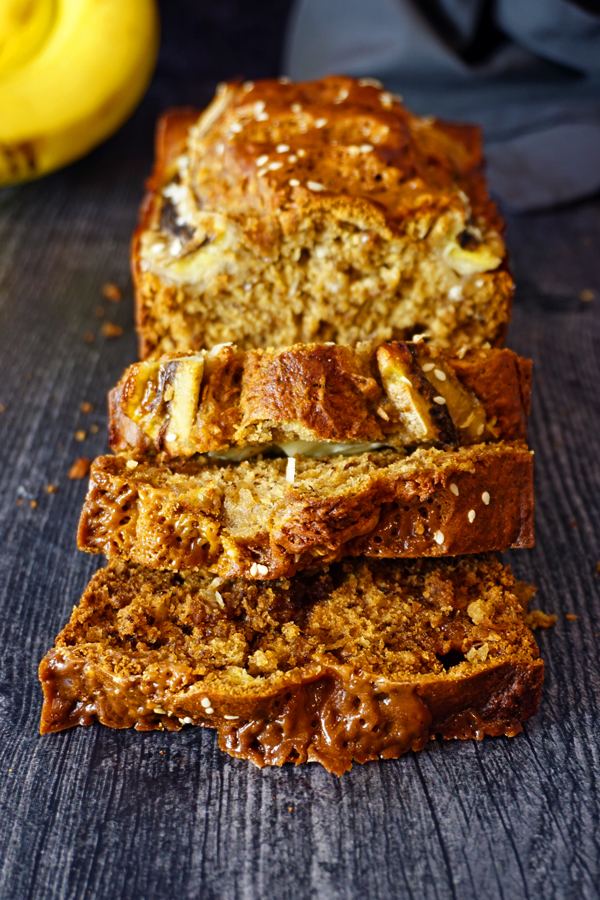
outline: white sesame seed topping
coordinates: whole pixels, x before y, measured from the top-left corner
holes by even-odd
[[[205,708],[205,714],[210,715],[211,715],[214,713],[214,709],[210,706]]]
[[[223,598],[219,591],[215,591],[215,596],[218,602],[222,607],[224,604]]]
[[[463,359],[464,357],[468,351],[468,347],[469,346],[465,345],[457,352],[457,355],[459,359]]]
[[[326,190],[325,186],[317,182],[313,181],[307,181],[307,187],[311,190],[317,192]]]
[[[300,185],[300,183],[297,179],[293,178],[291,179],[289,179],[289,185],[293,187],[296,187]]]
[[[373,150],[373,146],[369,144],[364,144],[359,146],[361,147],[359,148],[361,152],[366,153],[370,152]]]
[[[297,152],[298,157],[304,157],[306,154],[306,150],[302,148],[299,148]]]
[[[255,115],[255,120],[258,122],[266,121],[269,119],[269,115],[265,112],[260,113]]]
[[[243,90],[247,92],[253,89],[254,85],[254,81],[245,81],[243,85]]]
[[[407,384],[411,386],[412,386],[412,383],[409,378],[403,375],[399,377],[402,379],[400,380]]]
[[[383,92],[379,97],[381,104],[386,108],[391,108],[393,102],[393,98],[391,94],[387,92]]]
[[[264,166],[267,162],[268,162],[269,158],[268,154],[263,154],[256,159],[256,165],[260,167]]]
[[[179,169],[186,170],[189,166],[189,157],[184,154],[177,157],[177,164]]]
[[[287,461],[286,474],[286,479],[290,484],[294,483],[295,479],[296,459],[293,457],[289,457]]]
[[[250,568],[250,575],[255,578],[258,573],[258,565],[255,563],[253,563]]]
[[[484,424],[482,423],[478,426],[477,431],[477,436],[481,436],[483,434],[484,428]]]
[[[362,243],[367,243],[370,239],[371,236],[369,234],[365,233],[366,234],[362,234],[360,239]]]
[[[263,575],[263,576],[268,574],[268,566],[262,565],[263,564],[258,564],[257,566],[258,574]]]
[[[421,334],[416,334],[412,336],[412,342],[418,343],[419,342],[423,341],[427,334],[423,333]]]
[[[348,89],[344,88],[343,87],[340,91],[340,92],[333,102],[337,104],[341,103],[348,97],[349,93]]]
[[[480,278],[475,281],[475,285],[478,289],[479,288],[483,287],[484,283],[484,279]]]
[[[362,87],[367,86],[378,88],[382,88],[383,87],[382,83],[378,80],[374,78],[366,77],[367,78],[362,78],[358,80],[358,85]]]
[[[279,153],[283,153],[288,152],[290,148],[289,145],[283,143],[278,145],[277,144],[276,151]]]
[[[208,708],[211,707],[211,702],[209,698],[207,697],[203,697],[200,702],[201,702],[201,706],[204,708]]]
[[[293,113],[300,113],[302,110],[302,106],[297,103],[293,103],[290,108]]]
[[[435,367],[435,363],[427,363],[423,364],[422,369],[424,372],[428,372],[432,371]]]
[[[489,505],[490,501],[490,495],[488,491],[483,492],[481,499],[486,506]]]
[[[151,245],[150,250],[152,253],[156,253],[160,252],[165,249],[164,248],[164,244],[158,242]]]
[[[134,460],[128,460],[126,463],[126,467],[129,469],[134,469],[138,466],[138,462]]]
[[[449,487],[450,487],[450,491],[456,496],[459,496],[459,490],[456,484],[452,483]]]
[[[354,145],[347,145],[345,149],[348,154],[352,156],[356,156],[360,153],[360,149],[358,146]]]
[[[486,341],[481,345],[482,349],[487,350],[491,349],[491,345],[489,341]]]
[[[440,396],[435,396],[433,399],[436,404],[441,405],[445,405],[446,403],[446,399]]]
[[[468,515],[468,519],[470,523],[474,523],[473,522],[476,516],[476,512],[473,509],[469,511]]]
[[[257,177],[261,177],[265,175],[269,170],[269,166],[265,166],[257,171]]]
[[[450,288],[448,292],[448,296],[450,300],[455,301],[459,301],[462,297],[462,285],[458,284],[460,285],[455,285]]]
[[[180,723],[185,725],[188,724],[192,724],[193,720],[189,717],[184,717],[179,719]]]
[[[291,154],[288,158],[288,162],[292,164],[296,162],[297,161],[297,157],[295,154]]]
[[[324,127],[327,123],[327,119],[325,118],[319,118],[317,119],[316,119],[314,124],[316,128],[320,128]]]
[[[278,78],[280,84],[287,84],[291,83],[291,79],[286,76],[282,76]]]
[[[439,545],[443,544],[444,540],[444,536],[442,532],[439,530],[437,530],[434,535],[434,539],[437,544]]]
[[[446,375],[443,371],[439,369],[435,369],[434,372],[435,377],[439,380],[443,382],[446,381],[447,376]]]
[[[254,111],[255,115],[258,115],[265,111],[265,101],[261,101],[254,102]]]
[[[377,414],[386,421],[389,421],[389,417],[387,413],[383,408],[379,407],[378,409],[377,407]]]
[[[159,707],[158,707],[153,710],[155,712],[153,713],[165,715],[166,713],[167,712],[163,709]]]
[[[243,127],[241,123],[235,122],[231,124],[230,129],[233,133],[239,133],[242,131]]]
[[[224,717],[223,718],[227,720],[236,720],[240,717],[239,716],[231,715],[224,715]]]
[[[279,161],[274,161],[270,163],[269,162],[268,168],[273,171],[279,169],[283,167],[283,162]]]

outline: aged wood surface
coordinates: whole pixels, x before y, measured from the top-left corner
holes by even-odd
[[[340,780],[315,765],[262,771],[219,752],[213,733],[187,728],[176,734],[118,732],[97,726],[39,738],[41,695],[36,673],[38,662],[67,618],[99,560],[76,551],[75,530],[86,482],[67,480],[67,469],[78,456],[92,457],[106,449],[105,393],[135,356],[127,245],[150,160],[151,122],[157,109],[174,100],[205,100],[217,79],[241,72],[253,77],[276,67],[276,53],[247,55],[237,30],[223,51],[207,38],[201,47],[208,61],[179,91],[175,27],[166,21],[167,47],[151,94],[131,124],[88,159],[41,182],[0,192],[0,404],[1,501],[0,584],[0,897],[125,900],[303,898],[427,898],[592,898],[600,896],[600,718],[600,576],[600,201],[589,201],[568,209],[509,221],[508,239],[519,287],[508,344],[536,362],[531,437],[536,453],[537,547],[509,556],[518,575],[539,585],[538,606],[559,616],[555,629],[538,637],[547,672],[541,711],[518,738],[432,744],[421,754],[355,768]],[[116,305],[101,298],[100,289],[109,280],[125,287],[125,298]],[[99,328],[108,319],[124,327],[122,337],[106,339]],[[205,28],[223,28],[216,13]],[[595,291],[595,300],[581,301],[581,291]],[[82,401],[93,403],[93,413],[80,412]],[[100,304],[107,311],[104,321],[94,315]],[[88,330],[96,335],[92,344],[82,340]]]

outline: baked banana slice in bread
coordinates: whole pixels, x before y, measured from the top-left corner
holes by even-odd
[[[475,350],[456,357],[423,343],[390,343],[382,344],[375,350],[369,345],[298,345],[280,350],[253,350],[244,352],[231,345],[139,362],[129,367],[109,397],[111,449],[141,455],[160,455],[163,459],[209,452],[234,461],[276,448],[289,455],[321,456],[343,452],[355,453],[378,447],[463,446],[491,440],[525,440],[531,381],[531,363],[507,349]]]
[[[403,557],[455,555],[533,546],[533,455],[524,444],[499,442],[449,450],[419,449],[408,455],[388,449],[348,456],[251,459],[235,465],[202,457],[162,462],[104,455],[92,464],[89,489],[79,522],[79,549],[130,560],[152,568],[177,569],[207,566],[217,575],[267,579],[286,576],[352,555]]]
[[[502,219],[488,195],[483,174],[480,132],[475,126],[451,124],[412,115],[396,98],[373,80],[334,76],[299,85],[280,81],[222,84],[208,110],[173,110],[158,125],[155,168],[133,243],[132,261],[141,358],[235,342],[241,350],[257,347],[279,348],[299,343],[405,340],[420,332],[441,347],[503,343],[510,314],[513,282],[507,266]]]
[[[348,561],[311,576],[265,583],[215,578],[204,571],[166,574],[115,560],[94,575],[79,604],[39,668],[44,694],[41,727],[43,734],[96,721],[115,728],[178,730],[186,724],[217,728],[221,749],[262,766],[315,761],[339,775],[353,765],[424,748],[431,737],[482,739],[484,735],[516,735],[538,708],[545,669],[527,622],[526,605],[533,592],[490,555],[452,560]],[[538,613],[540,625],[553,621]]]

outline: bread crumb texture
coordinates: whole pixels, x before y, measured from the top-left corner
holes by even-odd
[[[94,575],[78,607],[39,668],[44,690],[43,733],[97,720],[113,727],[176,730],[190,723],[218,727],[220,747],[233,755],[247,758],[261,766],[315,760],[340,775],[354,760],[361,762],[423,748],[431,736],[482,738],[484,734],[517,734],[523,721],[537,710],[544,669],[526,620],[521,591],[509,570],[490,555],[443,560],[347,561],[304,578],[263,583],[215,578],[204,570],[177,574],[153,571],[116,560]]]
[[[295,84],[272,81],[223,85],[204,114],[176,110],[166,114],[158,128],[156,166],[133,247],[137,319],[142,355],[206,348],[233,340],[240,347],[283,347],[299,342],[404,340],[419,332],[441,347],[502,343],[510,315],[513,281],[507,267],[502,221],[486,190],[479,129],[414,116],[382,88],[333,75],[315,82]]]

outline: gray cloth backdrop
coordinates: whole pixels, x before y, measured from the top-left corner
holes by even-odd
[[[295,80],[305,80],[336,73],[379,77],[390,90],[400,93],[414,112],[482,124],[484,132],[490,182],[493,193],[508,208],[518,211],[546,208],[586,196],[600,190],[600,4],[590,0],[577,4],[563,0],[344,0],[297,0],[290,21],[283,69]]]

